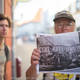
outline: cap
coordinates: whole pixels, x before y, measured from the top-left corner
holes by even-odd
[[[52,20],[55,21],[61,18],[66,18],[70,19],[75,22],[75,20],[71,13],[69,11],[63,10],[63,11],[56,13],[55,18]]]

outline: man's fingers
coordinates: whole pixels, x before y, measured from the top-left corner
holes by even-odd
[[[34,65],[39,63],[40,55],[40,51],[38,49],[34,49],[32,53],[31,60],[31,64],[33,64]]]
[[[31,56],[33,61],[34,61],[38,60],[38,62],[40,58],[37,56],[33,55]]]
[[[40,57],[40,51],[36,49],[35,48],[32,54],[33,55]]]

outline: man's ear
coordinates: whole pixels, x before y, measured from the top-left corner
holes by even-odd
[[[57,29],[55,25],[54,26],[54,31],[56,34]]]
[[[73,31],[77,30],[76,29],[76,24],[74,22]]]

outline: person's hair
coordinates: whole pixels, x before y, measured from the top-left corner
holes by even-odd
[[[7,20],[9,25],[9,29],[11,26],[11,22],[9,18],[4,15],[5,14],[0,13],[0,21],[3,20]]]

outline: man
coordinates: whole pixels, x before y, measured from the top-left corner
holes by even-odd
[[[8,32],[9,29],[11,25],[11,23],[8,17],[7,17],[2,14],[0,14],[0,80],[7,80],[6,71],[6,65],[10,59],[9,51],[7,46],[5,45],[4,41]]]
[[[75,29],[75,20],[71,14],[70,12],[63,10],[65,11],[58,12],[55,16],[54,21],[53,19],[54,23],[54,29],[56,34],[69,32],[73,32]],[[40,55],[40,51],[38,49],[34,49],[32,53],[31,60],[31,65],[28,70],[27,69],[26,76],[27,80],[36,80],[38,75],[37,74],[36,70],[36,66],[39,62]],[[54,80],[70,80],[74,77],[72,73],[71,75],[65,74],[55,73],[53,79]],[[48,78],[47,80],[49,80]]]

